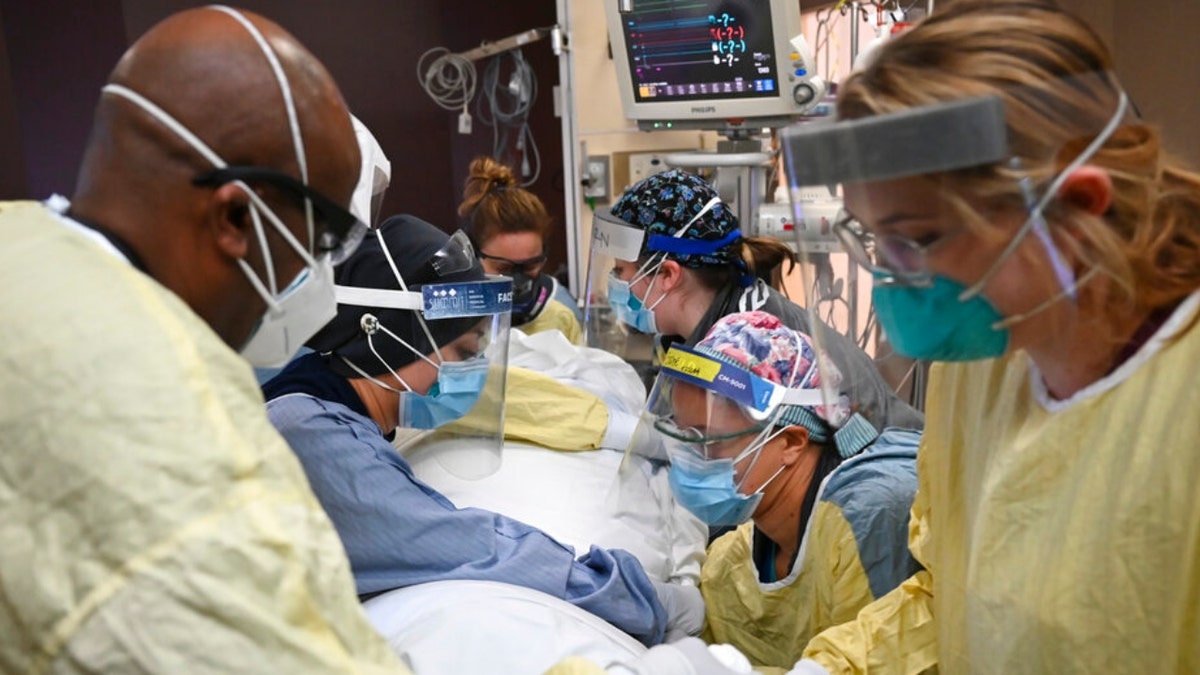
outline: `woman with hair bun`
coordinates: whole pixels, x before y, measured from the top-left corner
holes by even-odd
[[[485,155],[471,161],[458,214],[467,221],[466,228],[486,273],[510,276],[514,279],[513,326],[529,334],[548,330],[559,329],[572,343],[582,344],[582,334],[574,298],[553,276],[542,272],[547,258],[546,243],[551,233],[551,219],[542,201],[534,194],[520,187],[510,168]]]

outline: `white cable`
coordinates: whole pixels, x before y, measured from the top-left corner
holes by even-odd
[[[522,153],[522,158],[530,163],[526,171],[522,171],[522,188],[534,183],[540,175],[541,164],[539,151],[528,123],[528,118],[537,95],[537,79],[532,69],[524,59],[520,49],[512,49],[491,58],[484,72],[476,113],[480,122],[493,128],[493,158],[503,163],[505,152],[510,143]],[[513,60],[513,69],[508,81],[501,85],[500,76],[502,61],[506,54]],[[515,85],[518,91],[512,92],[509,85]]]
[[[419,57],[417,67],[417,77],[421,86],[428,96],[443,109],[456,112],[464,109],[474,97],[476,89],[476,70],[471,61],[442,47],[435,47],[425,52]]]

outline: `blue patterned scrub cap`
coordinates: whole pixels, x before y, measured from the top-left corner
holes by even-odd
[[[641,253],[644,258],[654,251],[654,235],[673,237],[713,199],[720,197],[714,187],[700,177],[679,169],[672,169],[646,178],[627,189],[616,201],[610,210],[613,216],[646,232]],[[741,257],[742,237],[737,217],[724,201],[718,203],[689,225],[680,238],[684,240],[714,242],[715,250],[699,253],[667,253],[666,257],[690,268],[699,268],[709,266],[734,266],[746,274],[745,264]]]

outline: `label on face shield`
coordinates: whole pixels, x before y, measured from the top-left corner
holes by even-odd
[[[628,225],[620,225],[597,217],[593,222],[592,239],[592,246],[594,251],[620,260],[637,260],[645,235],[645,231]]]
[[[422,287],[423,317],[434,320],[460,317],[483,316],[511,312],[513,291],[511,279],[500,278],[484,281],[435,284],[427,284]]]
[[[697,385],[758,411],[766,411],[772,407],[778,386],[744,369],[719,361],[676,344],[669,349],[662,362],[663,371],[680,380]]]

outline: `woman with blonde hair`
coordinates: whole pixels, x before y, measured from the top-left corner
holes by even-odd
[[[527,333],[558,329],[573,343],[582,344],[582,330],[574,310],[575,301],[553,276],[542,272],[548,256],[546,246],[551,233],[551,219],[542,201],[534,194],[520,187],[510,168],[484,155],[471,161],[458,214],[467,221],[466,228],[486,273],[510,276],[514,279],[513,326]]]
[[[791,129],[785,140],[796,187],[841,183],[848,216],[835,227],[875,277],[874,302],[883,328],[898,352],[937,361],[931,373],[909,544],[923,570],[860,612],[856,619],[812,639],[794,673],[963,673],[1196,673],[1200,668],[1200,506],[1194,483],[1200,472],[1200,391],[1192,380],[1200,354],[1200,177],[1169,158],[1155,129],[1132,115],[1106,47],[1085,24],[1046,0],[959,0],[883,46],[872,63],[843,84],[836,123],[822,129]]]

